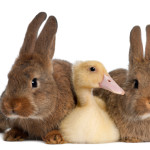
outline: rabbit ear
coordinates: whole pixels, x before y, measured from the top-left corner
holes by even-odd
[[[132,30],[130,34],[130,48],[129,57],[130,65],[133,65],[139,62],[143,61],[143,47],[141,37],[141,30],[139,26],[135,26]]]
[[[145,59],[148,60],[150,60],[150,26],[149,24],[146,28],[146,39],[147,37],[146,44],[145,55]]]
[[[37,14],[30,24],[29,24],[24,40],[24,42],[21,48],[20,53],[21,54],[28,53],[32,53],[34,49],[35,45],[35,44],[37,37],[38,30],[41,25],[46,18],[46,16],[47,16],[45,12],[40,12],[42,13]]]
[[[40,54],[40,56],[44,58],[45,60],[45,58],[52,59],[54,54],[55,46],[55,36],[57,29],[57,21],[55,17],[54,16],[50,16],[47,21],[37,40],[36,42],[35,49],[34,51],[39,54]]]

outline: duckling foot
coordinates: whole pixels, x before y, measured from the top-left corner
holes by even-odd
[[[65,142],[62,136],[58,130],[54,130],[50,132],[46,135],[46,136],[42,138],[45,143],[48,144],[64,144]]]
[[[137,138],[136,138],[132,137],[134,138],[129,137],[125,137],[121,139],[120,138],[120,142],[134,143],[138,143],[143,141]]]
[[[28,135],[25,131],[24,133],[23,131],[16,128],[12,129],[4,134],[4,140],[7,141],[22,141],[28,137]]]

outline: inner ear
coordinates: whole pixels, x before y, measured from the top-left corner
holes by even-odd
[[[130,36],[130,48],[129,57],[130,65],[133,65],[137,63],[142,62],[144,58],[143,57],[143,47],[141,37],[141,30],[139,26],[135,26],[131,31]]]

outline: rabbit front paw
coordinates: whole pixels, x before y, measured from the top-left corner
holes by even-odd
[[[64,144],[65,142],[62,136],[58,130],[54,130],[50,132],[46,135],[46,136],[42,138],[45,143],[48,144]]]
[[[143,141],[139,139],[134,137],[123,137],[125,138],[121,138],[120,141],[121,142],[134,143],[138,143]]]
[[[22,141],[28,137],[28,134],[24,132],[23,131],[16,128],[15,128],[13,129],[12,129],[4,134],[4,140],[7,141]]]

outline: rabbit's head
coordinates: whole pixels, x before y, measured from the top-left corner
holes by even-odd
[[[129,69],[126,82],[125,84],[126,98],[124,108],[129,111],[127,111],[125,112],[132,114],[132,116],[137,117],[141,119],[145,119],[149,117],[150,117],[150,25],[146,27],[146,31],[147,39],[146,44],[145,55],[144,57],[143,50],[143,49],[141,37],[141,31],[139,26],[135,26],[132,30],[130,34],[130,43],[129,62]]]
[[[46,19],[46,14],[43,12],[37,15],[32,21],[29,25],[26,34],[23,45],[22,45],[19,56],[16,60],[8,76],[8,83],[4,93],[3,93],[1,101],[1,109],[4,115],[10,118],[37,118],[39,119],[50,114],[55,110],[57,95],[57,91],[56,84],[53,78],[53,69],[52,60],[54,52],[55,46],[55,36],[57,29],[57,22],[55,17],[51,16],[48,19],[43,29],[38,37],[37,36],[38,30],[43,21]]]

